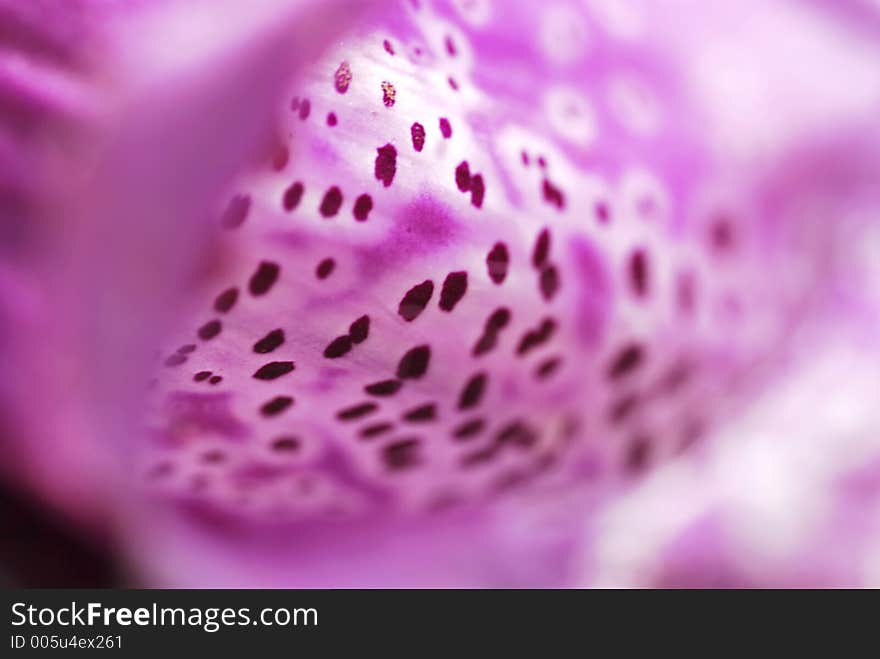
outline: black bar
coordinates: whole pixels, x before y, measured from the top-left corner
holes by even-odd
[[[801,637],[832,622],[827,607],[806,607],[804,591],[727,591],[722,607],[703,599],[717,594],[660,591],[490,590],[167,590],[3,590],[7,635],[0,645],[0,656],[13,657],[39,648],[69,653],[73,636],[77,649],[105,649],[110,655],[131,656],[160,652],[192,652],[255,653],[264,656],[434,656],[442,649],[446,657],[473,656],[476,645],[493,650],[487,657],[514,651],[516,656],[613,656],[632,646],[663,646],[673,649],[699,638],[712,639],[707,651],[738,638],[759,638],[769,631],[775,636]],[[181,609],[185,615],[165,613],[164,624],[159,624],[161,609]],[[84,624],[64,625],[70,617],[76,613]],[[90,602],[96,612],[89,625]],[[41,616],[46,624],[29,624]]]

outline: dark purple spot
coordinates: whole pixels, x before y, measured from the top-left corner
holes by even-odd
[[[488,352],[494,348],[497,344],[498,336],[499,331],[509,323],[511,315],[507,308],[502,307],[495,310],[486,321],[483,334],[474,347],[472,352],[474,356],[479,356]]]
[[[548,228],[544,228],[539,234],[534,246],[532,256],[532,263],[535,268],[539,270],[543,268],[549,255],[551,242],[551,236]]]
[[[524,166],[529,166],[530,161],[529,156],[526,151],[522,150],[520,155],[521,157],[521,161]]]
[[[624,462],[624,467],[627,472],[634,474],[641,472],[647,467],[651,456],[651,444],[649,438],[642,436],[636,436],[630,443],[626,451]]]
[[[414,467],[420,462],[418,448],[419,450],[419,443],[417,439],[407,439],[394,442],[386,446],[383,450],[383,458],[385,463],[390,470],[397,470]]]
[[[332,273],[335,268],[335,260],[329,257],[322,260],[318,265],[315,272],[317,278],[321,280],[326,279]]]
[[[360,430],[359,435],[363,438],[371,438],[391,431],[394,427],[393,423],[385,422],[381,422],[367,426]]]
[[[485,325],[486,330],[494,330],[496,331],[504,328],[510,322],[511,316],[511,312],[506,307],[500,307],[494,311],[488,318]]]
[[[294,370],[294,363],[290,361],[277,361],[267,363],[261,367],[253,374],[253,378],[261,380],[274,380]]]
[[[540,276],[539,285],[541,293],[545,300],[550,301],[558,291],[560,283],[558,270],[555,265],[550,264],[543,269]]]
[[[447,118],[439,118],[439,127],[442,135],[444,139],[449,139],[452,134],[452,130],[450,122]]]
[[[368,338],[370,323],[370,319],[368,315],[363,315],[352,323],[349,328],[349,336],[354,344],[360,344]]]
[[[309,99],[305,98],[307,99],[302,99],[299,105],[299,116],[300,120],[305,120],[309,117],[311,107]]]
[[[383,97],[383,103],[385,107],[390,108],[395,104],[396,96],[396,90],[392,83],[383,80],[381,86]]]
[[[264,403],[260,408],[260,413],[264,416],[271,417],[279,414],[291,406],[294,402],[292,397],[286,396],[277,396]]]
[[[304,190],[304,186],[302,182],[296,181],[285,190],[282,200],[282,204],[285,211],[289,212],[295,209],[299,204],[302,198]]]
[[[481,208],[485,197],[485,186],[483,178],[481,174],[474,174],[471,179],[471,204],[477,208]]]
[[[281,453],[292,453],[298,451],[300,447],[300,440],[294,436],[282,436],[273,440],[271,444],[272,450]]]
[[[458,402],[458,410],[464,410],[472,408],[479,404],[484,394],[487,381],[487,374],[483,371],[472,376],[461,391]]]
[[[594,209],[596,216],[600,223],[607,224],[610,220],[611,215],[609,205],[605,202],[597,202]]]
[[[709,240],[712,247],[719,252],[725,252],[731,249],[734,245],[734,231],[732,222],[725,216],[722,215],[713,221],[709,229]]]
[[[368,194],[361,194],[356,200],[353,209],[353,214],[355,219],[360,222],[365,222],[368,218],[369,214],[373,207],[373,202],[371,196]]]
[[[502,284],[507,275],[509,263],[509,251],[504,243],[498,242],[493,247],[486,257],[487,268],[489,277],[494,283],[498,285]]]
[[[534,374],[537,379],[542,380],[550,377],[557,371],[562,362],[561,357],[550,357],[541,362],[536,369]]]
[[[426,373],[430,361],[431,351],[429,345],[421,345],[407,351],[401,359],[398,365],[397,372],[397,377],[401,379],[419,379]]]
[[[415,423],[432,421],[436,419],[436,405],[432,403],[419,406],[408,411],[403,416],[404,420]]]
[[[427,280],[409,289],[399,304],[398,313],[402,317],[408,322],[413,320],[422,313],[431,299],[434,289],[434,285],[431,280]]]
[[[219,384],[223,380],[222,376],[217,375],[210,377],[209,382],[211,385],[215,385]]]
[[[487,332],[482,335],[473,348],[472,353],[475,356],[480,356],[494,349],[497,344],[498,336],[496,332]]]
[[[282,171],[289,161],[289,151],[287,147],[281,144],[277,149],[273,158],[272,164],[274,171]]]
[[[453,41],[451,36],[447,35],[444,41],[447,52],[449,55],[454,57],[456,54],[456,49]]]
[[[390,379],[371,384],[364,387],[365,392],[374,396],[390,396],[396,394],[404,384],[400,380],[394,379]]]
[[[686,361],[682,360],[670,367],[668,371],[660,378],[657,384],[658,393],[663,394],[673,394],[688,383],[691,379],[693,375],[693,366]]]
[[[394,146],[389,143],[381,147],[377,148],[377,155],[375,160],[374,173],[376,179],[382,182],[384,187],[388,187],[391,185],[396,172],[396,162],[397,152]]]
[[[251,199],[249,195],[236,195],[230,201],[222,216],[221,222],[222,226],[232,229],[236,228],[242,225],[248,215],[251,204]]]
[[[465,440],[473,437],[482,432],[485,427],[485,421],[479,417],[462,423],[453,430],[453,437],[458,440]]]
[[[225,461],[226,455],[222,451],[218,450],[212,450],[203,454],[201,458],[204,463],[211,464],[216,464],[221,463]]]
[[[343,94],[347,92],[352,79],[352,74],[350,66],[347,61],[342,61],[334,73],[334,87],[338,93]]]
[[[487,447],[465,455],[460,459],[460,465],[464,468],[474,467],[492,461],[498,453],[498,447],[494,444]]]
[[[557,207],[557,209],[562,210],[565,205],[564,195],[561,190],[552,184],[549,180],[545,178],[542,185],[542,193],[544,198],[548,203]]]
[[[249,290],[252,295],[256,297],[266,294],[272,287],[275,283],[279,275],[280,269],[278,265],[272,262],[262,261],[259,265],[256,272],[252,275],[249,281]]]
[[[648,293],[648,288],[649,284],[648,277],[648,264],[646,252],[642,249],[636,249],[631,254],[628,263],[628,269],[629,277],[633,291],[637,297],[644,298]]]
[[[345,421],[357,419],[374,412],[379,408],[375,403],[370,402],[366,402],[343,409],[336,413],[338,419]]]
[[[534,429],[529,426],[522,421],[516,420],[503,427],[496,435],[495,440],[498,445],[513,445],[522,448],[528,448],[532,446],[540,439]]]
[[[417,122],[412,124],[411,129],[411,136],[413,148],[417,152],[421,152],[423,149],[425,141],[425,128],[419,123]]]
[[[455,168],[455,180],[457,188],[462,192],[470,191],[471,187],[471,176],[469,168],[469,164],[467,161],[463,161]]]
[[[446,278],[442,286],[439,304],[440,309],[450,313],[466,293],[468,282],[468,277],[467,272],[463,271],[449,273]]]
[[[638,407],[640,403],[640,399],[638,395],[634,394],[629,394],[613,402],[608,411],[608,420],[613,424],[619,424],[626,420]]]
[[[455,90],[453,91],[458,91],[459,87],[458,83],[457,82],[453,77],[449,76],[447,79],[447,81],[451,89]]]
[[[550,318],[545,318],[537,329],[529,330],[523,335],[517,348],[517,355],[522,356],[547,342],[555,332],[556,324],[554,320]]]
[[[336,126],[338,122],[336,114],[332,112],[328,112],[326,119],[326,124],[331,127]]]
[[[219,335],[222,330],[222,325],[219,320],[214,319],[208,322],[199,328],[197,333],[200,339],[207,341],[212,339]]]
[[[193,381],[199,382],[203,381],[207,379],[212,375],[211,371],[200,371],[193,376]]]
[[[239,293],[238,288],[232,287],[218,295],[214,302],[214,310],[220,313],[225,313],[229,311],[233,308],[237,301]]]
[[[623,377],[639,367],[643,360],[644,356],[642,347],[638,344],[632,343],[623,347],[612,360],[609,365],[607,371],[607,377],[611,380],[615,380]]]
[[[335,359],[343,356],[351,350],[353,345],[351,337],[347,334],[335,338],[325,349],[323,353],[324,357],[330,359]]]
[[[319,211],[322,216],[326,218],[335,216],[338,212],[342,204],[343,200],[342,192],[338,186],[332,186],[326,191],[319,207]]]
[[[383,41],[383,46],[386,52],[391,55],[393,56],[395,53],[392,44],[387,39]]]
[[[253,352],[260,354],[265,354],[273,351],[285,342],[285,335],[282,329],[279,328],[271,331],[253,345]]]
[[[177,353],[182,354],[190,354],[196,350],[197,346],[194,344],[186,344],[177,349]]]

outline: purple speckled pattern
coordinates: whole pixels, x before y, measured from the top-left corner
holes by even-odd
[[[742,182],[734,198],[719,193],[721,170],[670,71],[663,71],[650,44],[618,44],[587,11],[560,4],[537,35],[526,27],[542,11],[528,3],[482,27],[468,23],[468,10],[406,4],[387,11],[326,55],[288,92],[279,119],[277,156],[239,180],[221,220],[232,255],[198,298],[201,302],[161,347],[151,427],[158,440],[145,457],[157,491],[247,517],[358,516],[378,509],[415,515],[457,504],[489,504],[507,491],[563,487],[588,460],[602,484],[627,479],[682,452],[709,428],[719,401],[740,391],[737,378],[772,355],[807,298],[822,288],[819,270],[763,284],[760,297],[752,294],[765,259],[784,265],[801,255],[771,240],[775,232],[806,230],[761,208],[759,180]],[[531,35],[517,48],[502,38],[511,34]],[[217,305],[217,297],[235,289],[233,306]],[[334,269],[322,278],[316,270],[330,259]],[[331,111],[339,121],[332,127],[320,119]]]
[[[224,21],[208,19],[208,3],[159,2],[46,4],[32,15],[0,2],[0,25],[35,25],[18,46],[34,63],[34,75],[2,78],[3,172],[9,171],[0,255],[0,421],[23,483],[72,515],[111,528],[142,581],[163,585],[361,586],[476,585],[863,585],[877,581],[880,568],[867,558],[880,542],[871,466],[880,457],[870,364],[877,364],[880,65],[877,10],[860,2],[557,1],[256,2],[250,12],[230,0]],[[829,537],[846,538],[842,555],[809,548]],[[54,32],[52,14],[74,34]]]

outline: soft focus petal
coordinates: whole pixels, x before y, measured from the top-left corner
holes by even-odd
[[[647,586],[877,587],[880,582],[877,558],[880,545],[880,443],[877,438],[880,349],[880,272],[877,268],[880,238],[875,220],[847,233],[849,259],[838,264],[836,282],[823,302],[825,322],[804,328],[792,339],[800,359],[782,374],[769,391],[706,444],[704,451],[659,472],[601,516],[594,530],[599,539],[585,557],[582,577],[585,584]]]
[[[240,180],[225,212],[230,258],[162,349],[154,409],[155,443],[144,451],[144,474],[170,506],[168,520],[153,500],[143,510],[159,539],[137,556],[165,582],[301,585],[480,584],[558,583],[580,546],[578,524],[557,509],[574,505],[582,517],[594,498],[626,488],[632,477],[683,452],[762,390],[792,358],[786,339],[814,315],[832,280],[841,247],[826,212],[859,226],[849,202],[876,209],[871,192],[876,143],[855,141],[880,92],[875,44],[839,49],[836,30],[779,2],[732,37],[718,39],[721,29],[749,8],[680,3],[691,29],[679,40],[657,4],[644,3],[631,14],[572,3],[523,5],[522,12],[501,12],[497,5],[404,3],[384,10],[320,62],[290,93],[280,134],[288,135],[264,169]],[[765,35],[789,17],[798,20],[792,43],[820,37],[815,49],[857,64],[859,89],[849,94],[828,78],[832,100],[805,87],[813,61],[789,63],[787,52]],[[769,88],[732,75],[726,89],[707,79],[702,57],[726,66],[733,45],[754,47],[747,73],[764,61]],[[535,555],[477,573],[461,569],[457,537],[470,539],[470,566],[488,565],[487,556]],[[533,524],[528,544],[512,529],[535,509],[550,521]],[[523,568],[550,554],[557,573]],[[365,526],[390,541],[377,549],[362,530]],[[760,114],[759,108],[787,102],[795,93],[799,104]],[[439,527],[447,543],[424,542]],[[173,537],[178,543],[180,556],[163,550]],[[734,99],[751,122],[730,111]]]
[[[101,2],[70,5],[62,16],[79,29],[56,31],[43,24],[16,48],[54,69],[59,48],[81,55],[84,64],[61,77],[73,85],[33,84],[40,76],[8,77],[9,152],[27,157],[26,169],[10,157],[9,263],[0,273],[6,404],[16,465],[46,492],[105,505],[141,579],[165,585],[540,585],[675,582],[675,557],[712,553],[711,578],[740,584],[767,579],[780,555],[820,565],[815,553],[798,553],[810,492],[789,482],[744,498],[736,475],[775,454],[773,473],[791,473],[800,451],[765,446],[760,434],[800,433],[817,486],[859,467],[877,422],[865,416],[858,450],[831,449],[833,418],[804,434],[813,420],[783,411],[785,399],[815,396],[852,373],[828,336],[871,334],[877,311],[864,260],[853,258],[855,245],[876,244],[880,60],[876,35],[825,2],[522,2],[514,12],[497,2],[387,2],[315,60],[334,32],[359,16],[353,3],[208,4],[168,1],[109,10]],[[872,531],[828,513],[822,533],[844,533],[853,552]],[[870,488],[828,488],[823,501],[844,510],[854,498],[870,508]],[[737,509],[776,529],[767,542],[738,522]],[[798,503],[787,527],[773,523],[776,497]],[[51,127],[67,141],[40,140],[22,127]],[[82,29],[103,35],[91,50],[77,45]],[[848,382],[857,394],[871,390],[868,379]],[[856,579],[831,569],[816,580]],[[631,538],[646,518],[645,543]],[[629,494],[642,474],[660,472]]]
[[[5,178],[7,194],[17,202],[3,218],[10,263],[10,293],[3,298],[3,321],[10,339],[4,346],[4,378],[9,380],[5,406],[11,430],[5,435],[17,478],[38,482],[44,493],[68,508],[104,507],[108,491],[115,491],[130,459],[126,448],[138,432],[147,361],[177,296],[205,264],[199,255],[208,237],[204,220],[209,203],[237,169],[269,140],[272,106],[283,81],[295,70],[295,61],[312,59],[333,32],[345,24],[337,20],[338,5],[265,1],[242,6],[237,3],[176,2],[136,3],[126,6],[103,3],[39,3],[31,9],[11,6],[4,8],[5,30],[20,29],[3,61],[12,72],[48,69],[46,84],[33,75],[24,77],[34,90],[12,89],[17,79],[9,78],[3,89],[15,103],[2,122],[20,157],[28,160],[27,176]],[[75,102],[62,103],[57,92],[69,88],[81,90]],[[353,19],[361,4],[345,3]],[[226,20],[233,20],[237,30],[226,30]]]

